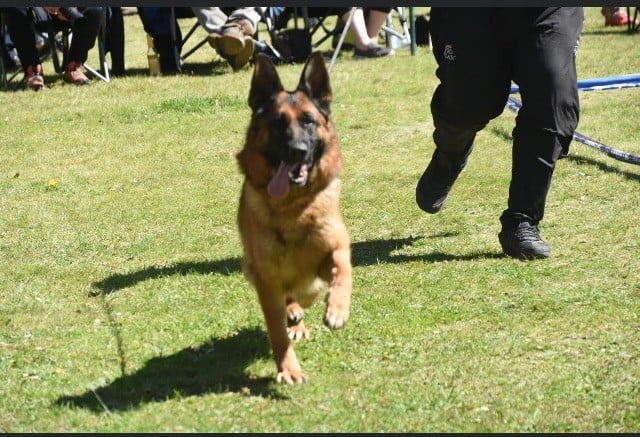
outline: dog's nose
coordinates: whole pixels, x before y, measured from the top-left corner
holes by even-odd
[[[297,141],[299,142],[294,142],[290,144],[289,149],[289,156],[293,161],[298,162],[302,161],[306,156],[309,150],[308,146],[305,142]]]

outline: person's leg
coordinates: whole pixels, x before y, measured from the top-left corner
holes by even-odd
[[[516,46],[514,65],[514,80],[519,86],[523,104],[516,118],[516,125],[513,131],[513,152],[512,175],[509,191],[508,206],[500,218],[505,233],[525,222],[537,229],[538,223],[543,219],[546,201],[556,163],[561,156],[566,155],[579,120],[579,102],[575,58],[584,19],[582,8],[550,8],[538,18],[533,26],[522,23],[527,30]],[[538,243],[520,245],[521,256],[511,255],[523,258],[546,257],[551,251],[541,239]]]
[[[385,23],[390,12],[391,8],[366,8],[366,14],[365,18],[367,33],[369,38],[377,42],[380,31],[382,27]]]
[[[105,51],[111,54],[112,76],[123,76],[125,73],[125,46],[124,23],[122,8],[120,7],[109,7],[106,23],[105,42]]]
[[[431,161],[418,182],[416,189],[416,202],[421,209],[429,213],[437,213],[442,208],[455,181],[466,164],[467,158],[471,152],[476,134],[491,120],[503,112],[510,87],[509,71],[497,46],[493,12],[490,8],[431,8],[431,28],[433,43],[433,52],[438,65],[436,74],[440,81],[432,97],[431,109],[434,125],[433,137],[435,148]],[[478,50],[479,47],[493,48],[490,50]]]
[[[20,61],[24,67],[40,65],[39,57],[36,48],[36,42],[34,33],[32,20],[27,8],[6,8],[5,13],[7,28],[10,36],[17,50]]]
[[[361,50],[365,50],[370,44],[370,39],[367,32],[364,17],[363,9],[359,7],[353,7],[342,16],[342,19],[347,23],[350,13],[354,14],[351,20],[350,28],[354,35],[355,39],[355,47]]]
[[[393,51],[378,44],[377,35],[374,39],[370,37],[367,31],[367,26],[365,21],[363,8],[355,7],[349,10],[342,15],[342,19],[347,22],[349,18],[349,14],[353,12],[350,28],[354,36],[355,54],[356,57],[381,57],[393,54]]]
[[[222,58],[226,59],[235,71],[239,70],[247,64],[252,57],[255,47],[253,39],[260,17],[259,13],[252,7],[244,7],[232,10],[226,20],[217,32],[214,32],[209,35],[209,42],[216,50]]]
[[[254,35],[261,17],[254,7],[244,7],[234,10],[229,17],[230,22],[241,20],[247,20],[251,26],[245,30],[245,36],[252,36]]]
[[[254,53],[255,47],[254,36],[261,17],[255,7],[243,7],[232,11],[227,22],[223,28],[223,39],[238,39],[243,42],[241,50],[227,60],[235,72],[247,65]]]
[[[220,34],[223,26],[226,22],[228,17],[219,7],[191,7],[192,10],[202,28],[209,34],[215,33]]]
[[[73,33],[70,45],[66,64],[64,67],[63,79],[67,82],[77,85],[85,85],[91,83],[82,70],[83,64],[87,59],[89,50],[94,47],[103,17],[104,11],[103,7],[82,7],[78,9],[86,19],[81,22],[77,21],[73,24],[71,29]]]
[[[179,54],[182,48],[181,46],[182,36],[181,31],[176,19],[172,22],[175,27],[175,38],[171,32],[172,24],[170,7],[141,7],[137,7],[138,15],[143,25],[145,32],[153,37],[154,50],[158,53],[160,60],[161,70],[163,74],[174,74],[180,71],[180,63]],[[180,11],[177,9],[177,15]]]
[[[43,8],[5,8],[5,16],[7,29],[17,51],[18,56],[25,73],[24,82],[27,87],[35,91],[38,91],[46,88],[44,82],[43,71],[36,47],[36,40],[34,32],[34,27],[45,26],[50,21],[50,17]]]
[[[72,27],[73,37],[69,48],[68,61],[75,62],[82,65],[87,59],[89,50],[95,46],[97,38],[104,12],[103,7],[87,7],[85,8],[79,8],[86,20],[81,24],[76,24]]]

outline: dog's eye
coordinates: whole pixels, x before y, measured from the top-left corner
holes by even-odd
[[[283,125],[287,123],[287,121],[286,117],[284,113],[275,113],[271,119],[272,123],[279,126]]]
[[[314,116],[310,113],[305,113],[302,118],[300,122],[304,125],[314,125],[316,124],[316,120]]]

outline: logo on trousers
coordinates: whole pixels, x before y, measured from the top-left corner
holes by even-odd
[[[454,53],[453,46],[447,43],[444,47],[444,58],[450,61],[455,61],[456,56]]]

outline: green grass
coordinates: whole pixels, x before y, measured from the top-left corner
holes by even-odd
[[[47,92],[18,91],[1,93],[0,224],[0,432],[156,432],[160,431],[387,432],[640,432],[640,226],[639,170],[574,141],[570,156],[557,165],[541,234],[553,248],[551,259],[523,263],[502,256],[497,238],[500,212],[506,207],[514,116],[508,109],[478,135],[475,151],[455,186],[445,209],[435,216],[422,213],[414,203],[414,187],[433,150],[429,100],[436,84],[434,56],[422,46],[414,57],[402,49],[393,58],[355,61],[343,51],[331,74],[334,95],[333,114],[345,160],[342,207],[353,241],[354,289],[352,317],[345,329],[331,333],[323,327],[321,301],[306,314],[312,337],[295,345],[310,382],[299,386],[278,386],[257,297],[240,272],[241,250],[235,220],[241,180],[234,155],[242,146],[250,112],[246,103],[251,69],[234,73],[205,46],[185,66],[192,74],[155,78],[146,75],[146,42],[138,16],[125,16],[127,76],[81,88],[65,85],[46,63]],[[637,155],[640,88],[622,90],[581,93],[580,133]],[[639,35],[605,27],[598,8],[588,8],[578,58],[580,79],[640,72]],[[286,88],[296,86],[301,65],[279,67]]]

